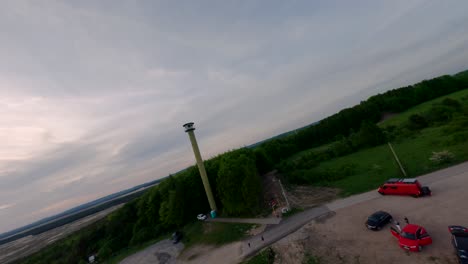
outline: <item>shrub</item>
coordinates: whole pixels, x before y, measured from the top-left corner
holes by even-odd
[[[319,257],[314,256],[307,254],[306,255],[303,260],[303,264],[320,264],[321,262],[321,258]]]
[[[338,157],[351,153],[353,150],[351,146],[349,141],[345,138],[342,138],[342,139],[332,144],[330,148],[331,151],[335,157]]]
[[[425,128],[428,126],[428,123],[426,119],[422,116],[417,114],[412,114],[408,119],[409,123],[408,124],[408,128],[412,130],[417,130]]]
[[[441,105],[433,105],[428,112],[428,118],[430,122],[435,123],[444,123],[450,121],[455,111],[453,108],[447,106]]]
[[[268,247],[268,248],[262,251],[257,255],[246,262],[243,263],[247,264],[270,264],[274,263],[276,253],[274,251],[271,247]]]
[[[438,152],[432,152],[432,156],[428,159],[437,165],[442,164],[443,164],[451,162],[455,157],[456,156],[452,153],[446,150]]]
[[[377,174],[380,175],[382,174],[383,170],[383,169],[380,165],[376,164],[373,164],[372,167],[372,171]]]
[[[442,102],[441,104],[445,106],[451,107],[457,110],[459,110],[461,109],[461,105],[460,102],[454,99],[449,98],[445,98]]]

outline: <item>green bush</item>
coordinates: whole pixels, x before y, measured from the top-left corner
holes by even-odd
[[[303,264],[320,264],[321,262],[321,261],[320,257],[313,256],[308,254],[306,254],[305,258],[304,256]]]
[[[428,126],[428,123],[426,119],[422,116],[417,114],[412,114],[408,119],[408,125],[407,125],[410,130],[417,130],[425,128]]]
[[[452,152],[445,150],[444,151],[436,152],[432,152],[432,154],[430,158],[428,159],[431,161],[435,164],[439,165],[442,164],[446,164],[451,162],[454,160],[455,156]]]
[[[271,247],[268,247],[268,248],[262,251],[258,254],[246,262],[243,263],[245,264],[273,264],[274,262],[276,253],[274,251]]]
[[[442,105],[450,107],[458,111],[459,110],[460,110],[462,106],[459,101],[456,100],[451,98],[445,98],[441,103]]]
[[[427,119],[432,123],[435,125],[439,125],[447,122],[450,121],[455,111],[453,108],[444,105],[434,104],[427,113]]]

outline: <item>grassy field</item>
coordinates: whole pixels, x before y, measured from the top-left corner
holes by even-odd
[[[463,142],[452,145],[446,143],[452,140],[452,135],[445,135],[444,131],[444,127],[430,128],[421,131],[419,135],[413,138],[409,138],[393,145],[395,151],[399,157],[409,177],[414,177],[467,160],[468,160],[468,138]],[[338,167],[349,166],[353,168],[353,172],[351,176],[345,178],[337,181],[318,184],[342,189],[341,195],[346,196],[370,190],[376,188],[384,181],[389,178],[396,177],[403,177],[387,145],[383,145],[376,147],[363,150],[349,155],[324,162],[315,168],[311,170],[311,174],[323,171],[328,171]],[[447,150],[453,153],[455,157],[453,161],[449,163],[438,165],[433,164],[429,159],[434,151],[441,151]]]
[[[467,104],[468,98],[468,89],[464,90],[444,96],[438,98],[424,103],[414,107],[389,119],[384,121],[378,125],[382,127],[387,127],[392,125],[399,126],[403,124],[412,114],[420,114],[429,110],[434,103],[439,103],[445,99],[448,98],[454,99]]]
[[[184,227],[182,231],[184,235],[182,240],[186,249],[195,244],[211,244],[220,245],[240,240],[246,236],[247,231],[251,229],[255,225],[251,224],[225,223],[211,222],[203,222],[199,221],[188,225]]]
[[[465,121],[456,123],[461,119],[461,115],[443,126],[431,127],[418,131],[410,131],[407,136],[399,138],[396,142],[392,142],[393,147],[400,159],[409,177],[414,177],[468,160],[468,126]],[[342,197],[375,189],[386,179],[403,176],[387,144],[379,146],[362,150],[348,155],[323,162],[311,169],[302,171],[303,178],[309,179],[318,175],[347,175],[335,181],[321,181],[314,185],[340,188]],[[393,125],[401,127],[411,114],[425,112],[435,103],[439,102],[446,98],[456,99],[464,105],[468,105],[468,89],[427,102],[411,109],[381,123],[382,127]],[[439,152],[446,150],[454,154],[454,158],[449,162],[441,164],[436,164],[429,159],[433,152]],[[303,155],[315,150],[321,149],[325,146],[304,151]],[[297,159],[300,155],[296,155],[290,159]]]

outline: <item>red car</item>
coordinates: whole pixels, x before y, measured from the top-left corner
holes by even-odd
[[[422,196],[431,195],[431,191],[428,186],[422,187],[418,180],[412,178],[410,179],[405,179],[393,178],[386,181],[383,185],[379,187],[378,192],[383,195],[389,194],[398,195],[410,195],[414,197],[418,197]]]
[[[407,224],[400,233],[393,227],[391,227],[391,231],[392,235],[398,238],[400,247],[403,249],[411,251],[418,252],[422,250],[422,247],[427,245],[432,244],[432,239],[424,228],[420,226],[412,224]]]

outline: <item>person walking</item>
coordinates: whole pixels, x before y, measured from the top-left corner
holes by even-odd
[[[409,221],[407,217],[404,218],[404,219],[407,225],[408,223],[409,225]]]
[[[401,227],[398,221],[395,223],[395,225],[397,228],[400,233],[402,231],[401,228]]]

